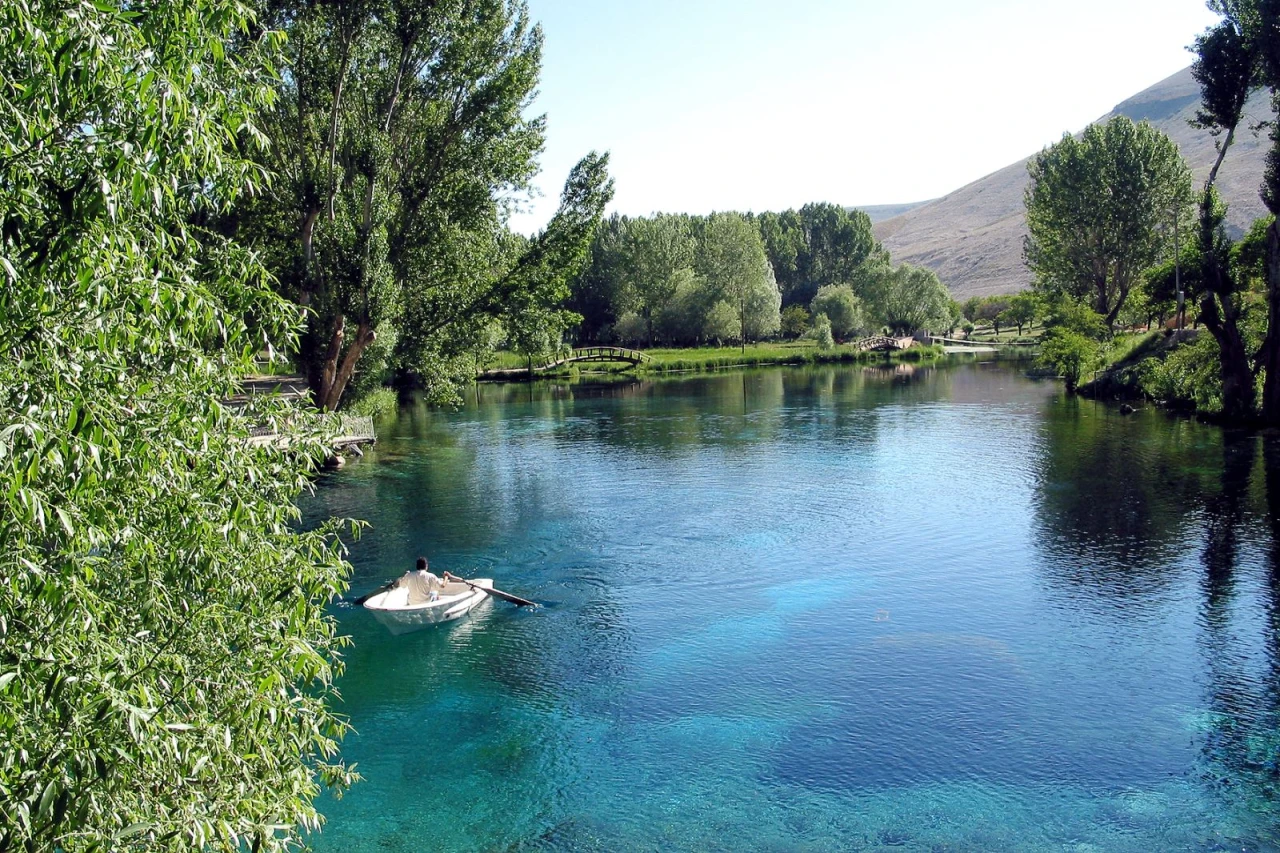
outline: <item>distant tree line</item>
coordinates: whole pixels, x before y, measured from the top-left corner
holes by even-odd
[[[665,214],[636,218],[614,215],[604,221],[593,239],[588,263],[570,285],[571,296],[565,306],[582,318],[575,334],[580,341],[683,346],[805,336],[821,325],[838,341],[881,328],[906,333],[927,327],[949,329],[959,316],[945,287],[931,271],[907,265],[893,267],[888,254],[874,237],[868,216],[831,204],[809,204],[799,210],[754,215],[731,212],[700,216]]]

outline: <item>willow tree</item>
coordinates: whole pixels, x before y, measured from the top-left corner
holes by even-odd
[[[1130,292],[1144,271],[1159,261],[1166,248],[1176,212],[1190,211],[1190,172],[1171,139],[1145,122],[1137,124],[1119,115],[1103,125],[1090,125],[1079,138],[1068,135],[1036,156],[1027,164],[1031,180],[1025,194],[1028,232],[1023,252],[1040,291],[1087,300],[1110,327],[1114,324]]]
[[[272,116],[273,168],[279,175],[271,198],[247,212],[245,233],[265,252],[285,294],[302,308],[308,321],[297,355],[319,407],[336,409],[357,369],[377,371],[393,352],[404,366],[448,385],[452,374],[441,363],[462,352],[487,320],[479,309],[498,310],[493,293],[515,285],[541,289],[524,294],[542,323],[565,293],[564,276],[523,274],[558,253],[579,258],[609,194],[603,158],[592,155],[574,174],[597,183],[567,188],[566,203],[589,205],[559,217],[523,250],[537,259],[514,254],[505,228],[506,200],[529,187],[544,141],[545,119],[527,117],[540,73],[542,34],[517,0],[272,0],[266,22],[287,32],[287,71],[282,76],[280,107]],[[550,233],[565,226],[578,231]]]
[[[346,770],[325,763],[344,724],[325,707],[339,643],[322,607],[343,589],[343,564],[325,533],[297,533],[294,500],[305,484],[302,445],[288,451],[250,446],[248,417],[221,404],[263,345],[286,346],[296,312],[274,295],[254,257],[202,227],[243,192],[262,187],[265,177],[250,157],[262,136],[254,115],[271,100],[269,63],[279,38],[249,31],[243,4],[229,0],[142,0],[126,3],[28,0],[0,6],[0,465],[0,850],[283,850],[297,847],[302,829],[318,825],[313,802],[322,781],[345,782]]]
[[[872,291],[871,313],[882,323],[896,333],[905,334],[918,331],[933,323],[939,327],[950,322],[950,293],[932,269],[903,264],[892,270],[884,272]]]

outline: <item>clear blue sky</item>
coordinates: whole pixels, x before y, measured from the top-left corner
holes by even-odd
[[[861,0],[529,0],[531,14],[544,28],[546,40],[541,90],[533,111],[548,114],[548,142],[538,183],[542,193],[512,224],[526,233],[540,228],[555,209],[562,183],[576,160],[589,150],[610,150],[617,189],[613,209],[634,216],[658,211],[704,213],[714,210],[779,210],[818,200],[858,206],[935,198],[1021,158],[1106,113],[1115,104],[1191,63],[1186,45],[1215,19],[1200,0],[1078,0],[1046,4],[1037,0],[902,0],[872,3]]]

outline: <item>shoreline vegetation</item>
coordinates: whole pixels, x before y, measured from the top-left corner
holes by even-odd
[[[945,356],[941,346],[923,345],[892,352],[860,351],[848,343],[822,348],[809,341],[749,344],[745,346],[716,346],[685,348],[658,348],[642,351],[649,358],[642,366],[620,362],[592,362],[566,365],[550,370],[535,370],[531,376],[526,360],[515,353],[498,352],[492,362],[477,372],[476,381],[524,381],[596,373],[620,373],[653,374],[708,371],[746,367],[850,363],[871,363],[877,361],[933,362]]]

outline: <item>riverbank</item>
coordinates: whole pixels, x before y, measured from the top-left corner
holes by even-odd
[[[943,357],[944,353],[941,347],[916,345],[907,349],[887,352],[859,350],[848,344],[842,344],[823,350],[810,341],[753,345],[745,347],[727,347],[687,349],[658,349],[645,351],[652,360],[641,367],[642,371],[658,373],[713,370],[773,365],[868,363],[887,361],[906,361],[910,362],[931,361]]]
[[[1171,409],[1191,410],[1207,416],[1214,415],[1213,399],[1217,392],[1216,374],[1201,369],[1200,332],[1194,328],[1168,333],[1159,330],[1120,337],[1112,341],[1104,354],[1102,363],[1089,380],[1080,386],[1079,392],[1082,396],[1094,399],[1134,400],[1149,400]]]
[[[823,350],[811,341],[750,344],[744,347],[656,348],[642,351],[647,360],[638,365],[620,362],[583,362],[564,365],[556,369],[536,372],[537,378],[552,378],[584,373],[621,373],[654,374],[709,371],[746,367],[777,365],[836,364],[933,361],[945,357],[944,347],[917,345],[904,350],[885,352],[860,350],[849,344],[840,344]],[[476,378],[488,381],[518,381],[529,378],[528,369],[522,357],[515,353],[496,353],[492,366]]]

